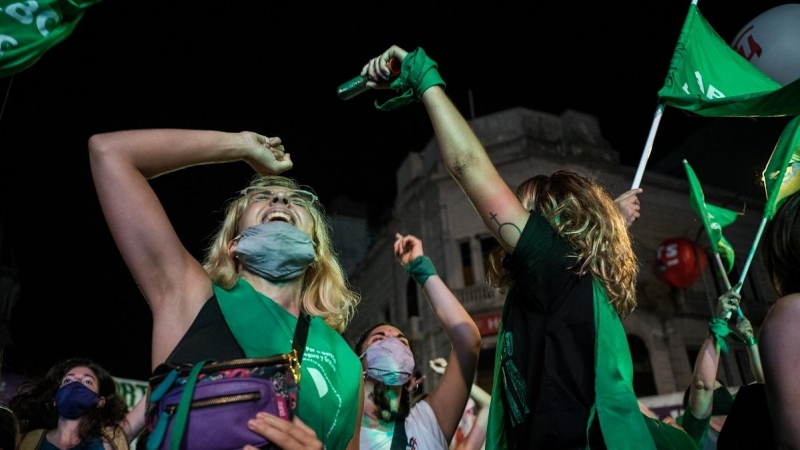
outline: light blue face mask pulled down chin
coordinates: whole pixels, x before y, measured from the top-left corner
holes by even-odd
[[[250,270],[270,281],[277,282],[290,280],[302,275],[304,271],[315,261],[316,255],[313,243],[308,234],[288,223],[280,221],[275,221],[248,227],[240,234],[235,252],[242,264]]]

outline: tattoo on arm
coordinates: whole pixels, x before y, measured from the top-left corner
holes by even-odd
[[[497,219],[497,215],[490,211],[490,219],[497,224],[497,235],[504,245],[514,250],[515,245],[511,245],[512,242],[517,243],[521,234],[521,229],[515,224],[510,222],[500,223]]]

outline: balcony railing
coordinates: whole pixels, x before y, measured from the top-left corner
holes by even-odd
[[[453,290],[454,295],[460,300],[468,312],[473,313],[502,308],[504,300],[504,296],[488,286],[470,286]]]

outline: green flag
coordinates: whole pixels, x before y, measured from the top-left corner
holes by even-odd
[[[762,175],[762,180],[765,187],[767,199],[764,213],[764,217],[771,220],[785,198],[794,193],[800,191],[800,115],[791,120],[780,136],[779,140]]]
[[[688,162],[684,158],[683,163],[689,180],[690,188],[690,203],[692,208],[702,220],[707,235],[714,248],[714,252],[720,255],[726,263],[725,273],[730,273],[734,263],[734,251],[732,246],[725,238],[722,233],[722,228],[732,223],[736,220],[738,213],[721,207],[706,203],[700,183]]]
[[[88,7],[102,0],[40,0],[34,1],[0,0],[0,77],[5,77],[29,68],[48,50],[65,39],[70,35]]]
[[[664,85],[658,93],[659,100],[666,105],[689,111],[701,116],[710,117],[770,117],[800,114],[800,79],[783,87],[749,62],[726,43],[705,20],[697,6],[694,2],[690,7],[675,49]]]

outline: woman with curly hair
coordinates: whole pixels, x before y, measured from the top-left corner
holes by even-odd
[[[263,357],[291,352],[295,327],[300,320],[308,321],[308,334],[302,363],[295,419],[305,425],[293,427],[277,416],[268,417],[280,429],[311,430],[301,441],[321,441],[330,449],[357,448],[362,407],[360,361],[341,335],[352,316],[361,297],[350,288],[333,249],[329,224],[322,205],[312,190],[280,174],[294,166],[280,139],[247,131],[233,133],[209,130],[145,129],[96,134],[89,139],[89,153],[92,173],[100,204],[115,242],[153,314],[152,369],[165,362],[176,364]],[[202,263],[182,243],[149,180],[200,165],[246,162],[256,173],[250,181],[226,206],[223,221],[212,238]]]
[[[635,309],[638,265],[623,215],[610,195],[595,180],[563,169],[550,175],[536,175],[521,184],[515,193],[503,180],[473,130],[448,97],[436,63],[419,47],[410,53],[394,45],[364,67],[361,73],[369,79],[369,88],[391,88],[401,94],[375,106],[385,111],[419,100],[427,110],[445,166],[466,195],[489,231],[497,238],[501,250],[492,258],[489,280],[506,295],[497,341],[492,397],[486,448],[504,449],[656,448],[632,387],[633,370],[631,355],[621,320]],[[402,61],[401,74],[392,79],[386,64],[392,58]]]
[[[19,450],[43,450],[60,449],[89,450],[128,450],[129,444],[144,425],[143,402],[129,412],[126,403],[117,393],[116,383],[108,371],[88,358],[70,358],[53,365],[44,376],[24,383],[17,387],[9,406],[19,420],[21,435]]]

